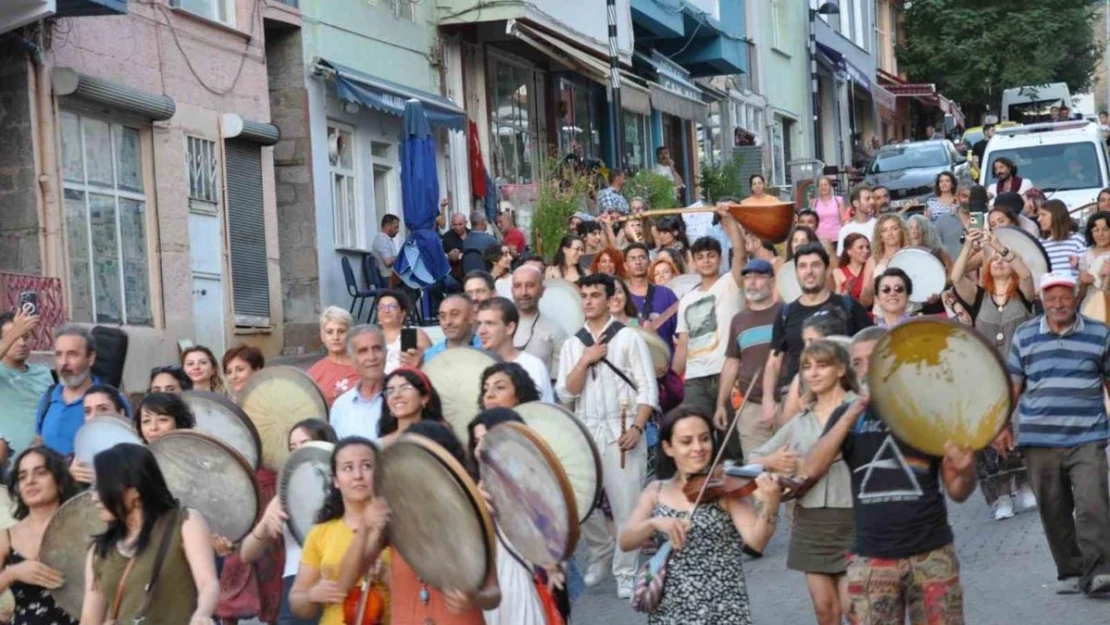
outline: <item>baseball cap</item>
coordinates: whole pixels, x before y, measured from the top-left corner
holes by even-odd
[[[774,276],[774,269],[771,263],[765,260],[756,258],[749,260],[741,272],[742,275],[746,275],[750,273],[759,273]]]
[[[1066,286],[1075,290],[1077,283],[1076,278],[1069,273],[1057,272],[1050,272],[1045,274],[1039,279],[1038,290],[1042,292],[1048,288],[1059,286]]]

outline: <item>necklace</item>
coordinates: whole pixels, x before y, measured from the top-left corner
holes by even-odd
[[[421,586],[418,596],[419,600],[424,607],[424,612],[425,616],[423,620],[423,625],[435,625],[435,621],[428,615],[428,608],[430,601],[430,592],[426,583],[422,579],[418,578],[418,580]]]

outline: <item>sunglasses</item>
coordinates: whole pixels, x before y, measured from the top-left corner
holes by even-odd
[[[903,286],[897,285],[893,286],[887,285],[880,288],[881,293],[885,294],[889,294],[892,292],[896,294],[903,294],[906,290]]]

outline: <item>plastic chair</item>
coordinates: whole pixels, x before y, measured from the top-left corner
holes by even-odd
[[[349,259],[344,255],[341,259],[341,264],[348,293],[352,298],[349,311],[354,317],[356,321],[361,317],[362,313],[363,307],[367,299],[375,299],[377,294],[377,289],[362,289],[358,286],[352,266]],[[358,303],[358,313],[355,312],[355,304]],[[371,310],[373,310],[373,302],[371,302]]]

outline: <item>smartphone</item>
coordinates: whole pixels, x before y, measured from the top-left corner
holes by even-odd
[[[22,291],[19,296],[19,309],[29,316],[37,316],[39,312],[37,292],[29,291]]]
[[[402,328],[401,333],[401,348],[402,352],[406,352],[411,349],[412,350],[417,349],[417,329],[413,327],[414,328]]]
[[[974,212],[970,214],[970,219],[971,229],[982,230],[984,226],[985,222],[985,213],[979,212]]]

